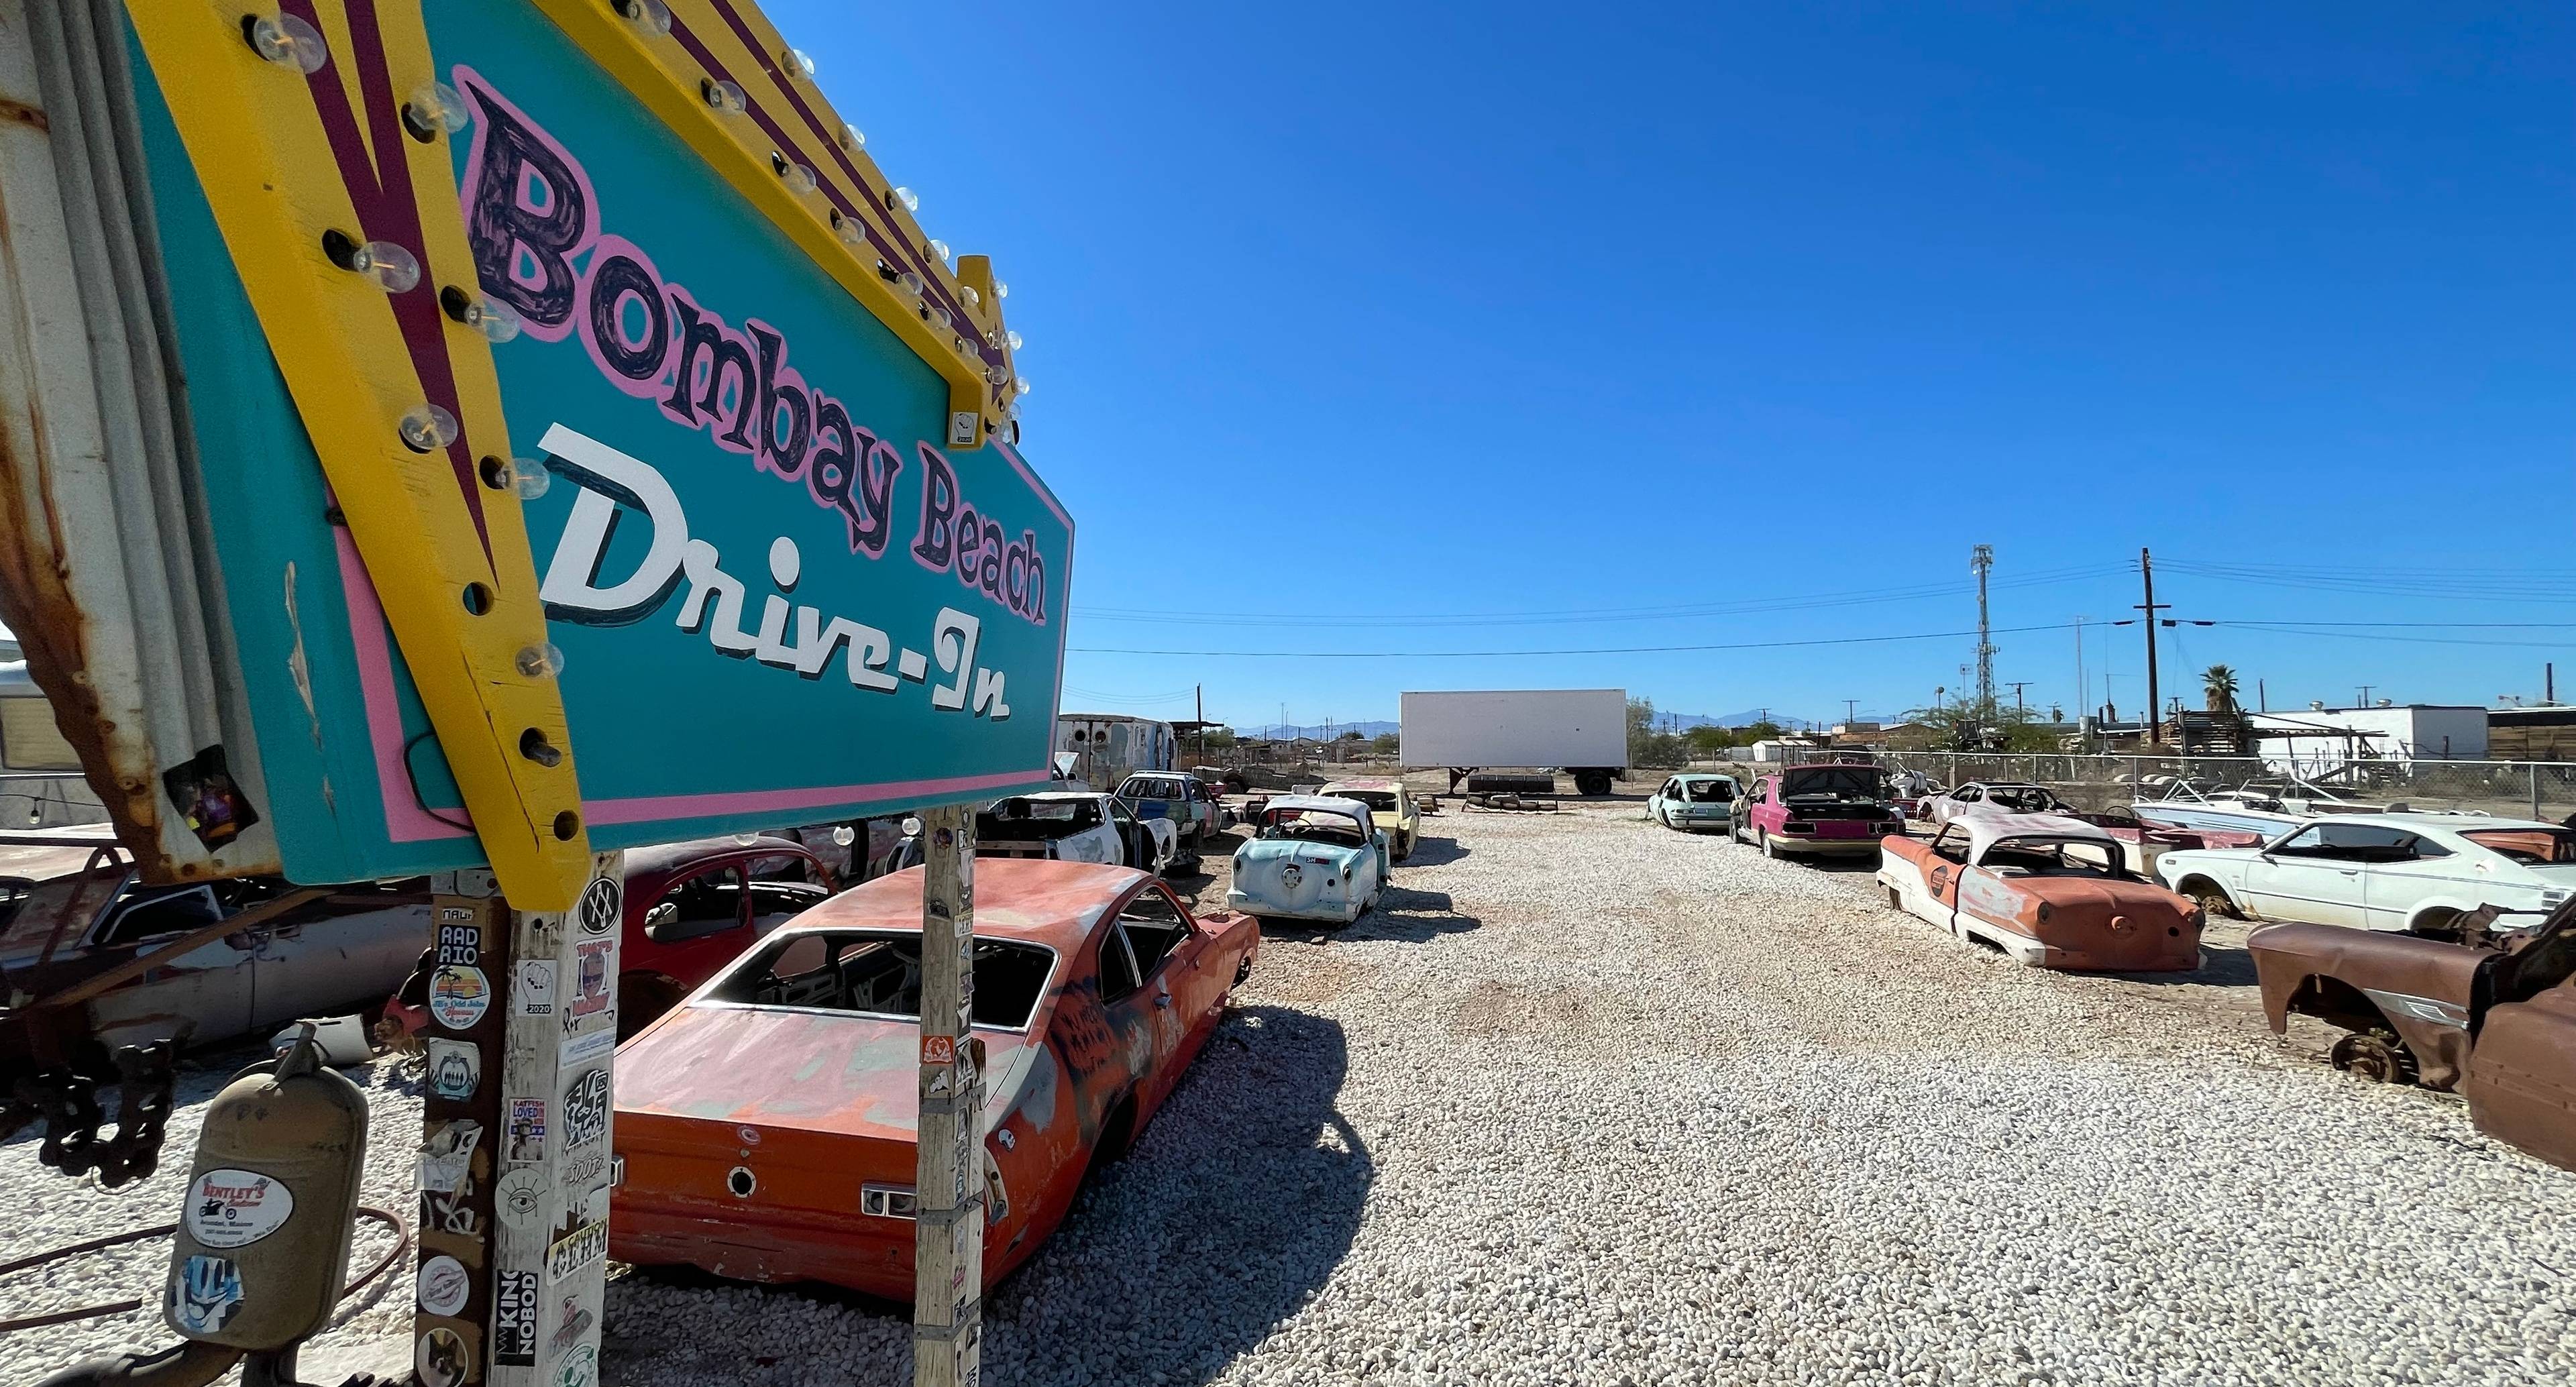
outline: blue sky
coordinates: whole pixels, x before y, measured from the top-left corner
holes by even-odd
[[[1958,683],[1970,637],[1780,646],[1972,629],[1971,544],[1994,545],[1998,628],[1998,663],[2035,703],[2077,704],[2075,617],[2131,616],[2142,544],[2178,617],[2262,624],[2184,629],[2163,648],[2167,673],[2225,660],[2278,706],[2374,697],[2464,703],[2538,692],[2545,659],[2576,683],[2576,581],[2564,562],[2575,406],[2576,30],[2556,7],[1427,5],[911,7],[772,0],[767,7],[891,175],[918,190],[931,234],[994,257],[1024,349],[1026,449],[1080,523],[1065,706],[1187,715],[1190,686],[1237,723],[1392,718],[1401,688],[1621,685],[1682,712],[1900,710]],[[2090,641],[2089,692],[2135,710],[2144,688],[2134,626]],[[1688,646],[1765,648],[1458,659],[1426,653]],[[1299,652],[1298,658],[1096,653],[1110,650]]]

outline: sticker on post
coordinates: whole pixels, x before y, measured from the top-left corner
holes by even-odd
[[[469,1029],[482,1020],[490,1006],[490,986],[480,967],[450,965],[438,968],[432,979],[429,1003],[431,1014],[441,1025],[453,1030]]]
[[[920,1041],[920,1062],[925,1065],[953,1065],[956,1059],[955,1037],[943,1035],[923,1035]]]
[[[562,1359],[557,1375],[556,1387],[593,1387],[597,1380],[597,1349],[594,1345],[581,1344]]]
[[[443,924],[438,925],[435,942],[436,952],[434,961],[438,966],[479,967],[481,960],[481,930],[474,924]]]
[[[237,1264],[230,1259],[204,1255],[190,1255],[169,1284],[165,1299],[165,1314],[171,1326],[186,1335],[207,1335],[221,1330],[237,1315],[243,1300],[243,1285]]]
[[[526,1270],[503,1270],[496,1274],[492,1334],[494,1366],[533,1366],[536,1358],[540,1286],[538,1273]]]
[[[416,1345],[415,1366],[422,1387],[462,1387],[467,1378],[468,1354],[463,1338],[454,1330],[445,1326],[435,1326],[421,1335]]]
[[[607,935],[616,929],[620,918],[621,892],[619,883],[611,878],[601,877],[593,880],[586,889],[578,905],[577,914],[581,932],[594,937]]]
[[[506,1144],[505,1159],[512,1164],[531,1164],[544,1160],[547,1125],[546,1100],[533,1098],[514,1098],[510,1100],[505,1130]]]
[[[515,1169],[505,1174],[496,1182],[494,1195],[496,1211],[501,1221],[510,1227],[524,1230],[538,1226],[542,1217],[546,1187],[543,1172],[533,1169]]]
[[[583,1307],[577,1295],[567,1295],[562,1298],[558,1327],[549,1342],[549,1353],[561,1356],[572,1350],[591,1326],[595,1318],[590,1310]]]
[[[600,1030],[576,1035],[562,1042],[558,1057],[559,1066],[569,1067],[603,1055],[616,1048],[617,1036],[613,1030]]]
[[[198,1243],[209,1248],[230,1249],[250,1245],[269,1235],[284,1223],[295,1207],[291,1190],[268,1175],[237,1168],[216,1168],[198,1174],[190,1191],[183,1220],[187,1233]]]
[[[610,1109],[610,1078],[606,1068],[595,1068],[579,1074],[565,1086],[562,1102],[564,1150],[582,1148],[600,1140],[607,1131]]]
[[[605,1216],[578,1226],[550,1244],[547,1255],[546,1277],[549,1284],[558,1283],[604,1261],[608,1242],[608,1227]]]
[[[575,982],[566,1013],[567,1032],[579,1020],[605,1012],[613,999],[613,940],[576,942]]]
[[[481,1059],[479,1047],[472,1042],[441,1038],[431,1038],[426,1041],[428,1087],[433,1096],[452,1101],[471,1100],[479,1086]]]
[[[420,1309],[429,1314],[444,1317],[455,1317],[462,1314],[470,1297],[472,1282],[466,1270],[454,1257],[442,1254],[428,1259],[421,1264],[416,1275],[416,1296]]]
[[[516,964],[513,995],[517,1014],[523,1017],[547,1017],[555,1014],[557,965],[552,959],[520,961]]]

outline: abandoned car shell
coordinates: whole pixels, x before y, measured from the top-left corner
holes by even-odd
[[[1117,796],[1095,792],[1055,791],[1003,798],[977,812],[975,852],[980,857],[1040,858],[1130,866],[1160,875],[1177,860],[1177,828],[1165,817],[1140,818]]]
[[[1876,766],[1860,764],[1827,764],[1797,767],[1759,777],[1751,794],[1735,807],[1730,833],[1740,843],[1750,834],[1768,857],[1793,853],[1823,855],[1858,855],[1876,853],[1881,836],[1906,832],[1902,820],[1879,799],[1884,775]]]
[[[2024,964],[2070,970],[2187,971],[2199,966],[2203,913],[2190,901],[2128,873],[2119,841],[2098,827],[2065,816],[1984,813],[1961,816],[1928,841],[1902,837],[1884,839],[1878,879],[1893,905],[1968,940],[1992,945]]]
[[[2044,786],[2025,782],[1970,781],[1921,800],[1920,816],[1939,828],[1965,812],[1995,812],[2028,814],[2071,813],[2071,807]]]
[[[2477,1128],[2554,1164],[2576,1170],[2576,905],[2561,905],[2541,928],[2507,951],[2436,940],[2302,923],[2273,924],[2253,931],[2246,941],[2257,970],[2267,1019],[2275,1032],[2286,1034],[2289,1013],[2309,1014],[2348,1031],[2329,1052],[2337,1067],[2370,1079],[2461,1091]]]
[[[689,1264],[728,1278],[759,1282],[821,1281],[892,1299],[911,1298],[920,1038],[918,1023],[922,871],[913,868],[851,889],[776,934],[619,1051],[614,1144],[628,1171],[611,1209],[610,1256],[638,1264]],[[988,1288],[1024,1262],[1062,1221],[1095,1159],[1113,1159],[1151,1118],[1210,1034],[1258,949],[1258,927],[1237,915],[1193,919],[1161,883],[1129,867],[995,858],[976,864],[974,1038],[983,1045],[986,1094],[984,1277]]]
[[[1374,906],[1387,881],[1389,850],[1385,834],[1376,829],[1368,807],[1354,800],[1322,796],[1290,795],[1269,799],[1255,819],[1255,837],[1238,848],[1233,858],[1233,881],[1226,898],[1228,908],[1256,917],[1306,919],[1348,924]]]
[[[1369,809],[1373,825],[1387,836],[1393,862],[1402,862],[1409,858],[1420,840],[1420,809],[1401,780],[1389,778],[1366,778],[1333,781],[1324,785],[1317,793],[1327,797],[1341,797],[1359,801]]]
[[[2167,851],[2157,862],[2157,874],[2175,889],[2214,908],[2266,920],[2287,920],[2443,936],[2470,912],[2492,904],[2529,922],[2576,894],[2576,830],[2536,821],[2447,814],[2339,814],[2294,827],[2256,848]]]
[[[1730,774],[1686,773],[1670,777],[1648,801],[1648,817],[1663,826],[1688,832],[1731,830],[1740,798],[1740,785]]]

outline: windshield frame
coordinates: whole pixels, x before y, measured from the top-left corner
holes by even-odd
[[[839,1017],[918,1024],[920,1016],[841,1008],[755,1002],[713,997],[711,993],[757,963],[773,958],[804,938],[826,935],[877,936],[899,941],[910,939],[918,949],[922,944],[923,932],[878,925],[820,925],[802,930],[776,930],[737,956],[682,1003],[684,1007]],[[1022,1035],[1031,1034],[1033,1025],[1060,983],[1063,956],[1051,945],[1039,941],[981,934],[976,942],[1042,951],[1047,957],[1047,968],[1027,1015],[1017,1027],[970,1021],[970,1029]]]

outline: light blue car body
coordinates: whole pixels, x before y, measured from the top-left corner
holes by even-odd
[[[1713,773],[1687,773],[1671,776],[1648,802],[1648,816],[1659,824],[1688,832],[1724,832],[1730,830],[1744,792],[1733,776]]]
[[[1291,795],[1274,798],[1263,808],[1252,839],[1237,849],[1233,861],[1233,882],[1225,901],[1230,910],[1262,918],[1316,920],[1347,925],[1374,906],[1388,882],[1391,852],[1385,833],[1375,826],[1369,807],[1357,801],[1335,797]]]

